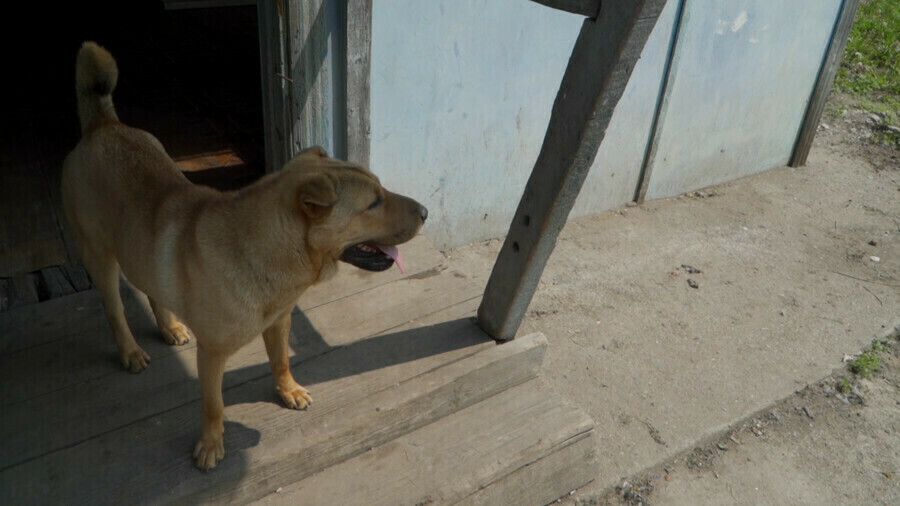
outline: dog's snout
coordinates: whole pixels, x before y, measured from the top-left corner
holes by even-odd
[[[426,207],[425,207],[420,204],[419,207],[418,205],[419,209],[420,216],[423,222],[427,220],[428,215],[428,211]]]

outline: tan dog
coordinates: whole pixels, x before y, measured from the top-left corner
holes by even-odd
[[[180,345],[196,335],[203,413],[202,434],[193,452],[198,467],[211,469],[224,455],[222,382],[227,358],[262,332],[277,391],[287,406],[302,410],[312,401],[308,391],[295,381],[290,371],[288,341],[291,311],[300,295],[310,286],[334,275],[338,259],[368,270],[387,270],[399,256],[395,246],[416,236],[427,216],[427,210],[412,199],[386,191],[372,173],[360,166],[330,158],[321,147],[302,151],[281,170],[240,191],[226,194],[188,182],[153,135],[119,123],[111,98],[118,72],[113,56],[95,43],[85,42],[77,56],[76,85],[82,139],[65,161],[61,185],[65,212],[77,238],[84,263],[101,295],[124,367],[135,373],[147,367],[151,357],[137,345],[126,321],[118,288],[119,267],[132,284],[147,294],[160,330],[168,344]]]

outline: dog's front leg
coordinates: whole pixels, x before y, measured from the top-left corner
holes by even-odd
[[[287,407],[295,409],[305,409],[313,402],[308,390],[296,382],[290,370],[289,351],[289,338],[292,312],[288,311],[282,315],[268,328],[263,332],[263,336],[272,372],[274,377],[276,390]]]
[[[224,448],[223,435],[224,431],[223,416],[224,404],[222,394],[222,387],[225,365],[229,354],[207,349],[198,340],[198,349],[197,358],[203,410],[201,436],[194,449],[193,454],[197,466],[202,469],[209,469],[215,467],[218,460],[224,457]]]

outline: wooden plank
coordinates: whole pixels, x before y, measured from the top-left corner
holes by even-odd
[[[54,299],[75,293],[75,289],[69,281],[61,268],[57,266],[41,269],[40,274],[42,291],[45,293],[47,299]]]
[[[346,98],[347,160],[366,166],[370,166],[370,84],[371,62],[372,13],[373,4],[371,0],[346,0]]]
[[[333,278],[319,285],[311,287],[301,297],[297,306],[304,310],[309,310],[316,307],[375,287],[384,285],[403,278],[412,277],[427,277],[439,272],[446,268],[446,259],[442,253],[435,248],[428,239],[420,235],[400,247],[406,262],[406,272],[402,274],[396,266],[386,271],[380,272],[370,272],[344,264],[340,265],[338,274]]]
[[[224,168],[244,165],[246,163],[237,153],[230,149],[226,149],[215,152],[195,155],[187,157],[183,157],[175,160],[176,164],[180,170],[188,172],[202,171],[217,168]]]
[[[417,318],[437,312],[453,304],[477,297],[483,289],[483,283],[454,272],[446,272],[431,278],[406,278],[350,297],[334,303],[320,306],[306,313],[315,330],[331,345],[336,346],[350,343],[363,336],[380,334]]]
[[[481,292],[476,295],[469,299],[457,303],[430,314],[427,314],[415,319],[411,320],[400,325],[386,330],[384,333],[391,333],[416,329],[449,321],[468,319],[474,323],[477,309],[481,299]]]
[[[596,476],[590,465],[593,449],[591,437],[594,423],[586,414],[564,403],[536,378],[328,469],[300,482],[286,486],[278,493],[271,493],[256,503],[262,505],[299,504],[450,504],[465,499],[468,503],[495,504],[545,504]],[[520,469],[545,470],[543,475],[528,472],[531,481],[516,480],[519,488],[489,495],[493,502],[482,502],[486,495],[478,493],[483,487],[507,489],[508,480]],[[553,466],[541,465],[557,452],[571,458],[568,462],[554,459]],[[350,476],[354,482],[352,487],[341,486]],[[524,421],[513,425],[506,423],[512,419]]]
[[[615,108],[666,0],[622,0],[617,2],[604,2],[597,20],[585,20],[571,56],[551,113],[551,117],[542,148],[517,209],[505,241],[489,279],[478,315],[479,326],[497,340],[508,340],[514,337],[536,288],[545,265],[590,168]]]
[[[0,278],[0,313],[10,308],[12,300],[14,297],[12,285],[12,280],[8,278]],[[0,350],[2,350],[1,346]]]
[[[0,185],[0,216],[4,217],[0,222],[0,277],[11,277],[18,274],[35,271],[48,266],[62,264],[66,259],[65,248],[58,230],[57,223],[46,182],[40,169],[32,164],[3,166],[3,181]]]
[[[260,43],[260,68],[264,125],[266,172],[273,172],[282,168],[292,155],[291,145],[292,129],[290,97],[287,30],[281,0],[264,0],[257,3],[259,39]]]
[[[52,391],[56,385],[85,381],[118,371],[114,346],[99,294],[91,291],[25,308],[4,312],[0,317],[0,359],[0,382],[9,381],[11,390],[6,391],[7,403],[11,397],[17,402]],[[408,262],[406,275],[395,269],[381,273],[364,273],[358,269],[345,269],[334,279],[312,289],[301,298],[300,305],[307,313],[295,315],[293,328],[299,339],[323,340],[313,324],[336,330],[334,335],[325,334],[335,342],[344,343],[372,336],[471,297],[471,286],[465,278],[455,278],[461,282],[456,284],[438,280],[444,258],[425,238],[416,238],[404,250]],[[197,343],[175,348],[162,344],[145,296],[123,281],[120,287],[129,323],[139,343],[151,354],[154,369],[161,367],[167,356],[193,349]],[[408,279],[404,286],[419,285],[413,281],[429,280],[448,290],[443,302],[434,290],[429,290],[428,304],[420,306],[410,303],[410,297],[401,294],[391,302],[384,295],[398,293],[397,287],[366,293],[402,279]],[[359,313],[359,308],[382,302],[381,309],[392,308],[366,326],[356,319],[353,332],[335,326],[334,318],[342,322],[345,315]],[[263,349],[250,348],[244,350],[229,361],[230,367],[239,367],[247,363],[260,363],[266,360]],[[26,354],[14,356],[10,354],[52,344],[51,350],[68,350],[50,357],[50,351],[35,349]],[[18,381],[17,374],[35,375],[35,381]],[[319,308],[332,301],[339,301],[335,306]],[[179,360],[193,362],[193,356]],[[462,285],[469,288],[457,291]]]
[[[0,470],[0,480],[11,485],[0,490],[4,503],[45,502],[64,496],[75,502],[99,503],[175,501],[250,501],[277,487],[310,476],[316,472],[535,377],[547,342],[542,336],[533,336],[503,347],[485,343],[487,337],[470,324],[465,329],[442,341],[477,340],[482,350],[464,358],[451,361],[396,381],[399,367],[383,371],[371,368],[370,352],[379,351],[400,361],[405,350],[398,342],[341,348],[305,365],[298,373],[300,381],[314,386],[319,395],[314,408],[304,413],[284,409],[272,402],[258,402],[261,393],[272,390],[269,377],[226,391],[226,444],[229,454],[214,472],[198,473],[188,454],[197,431],[184,429],[196,423],[200,403],[194,402],[72,446],[8,468]],[[428,338],[426,333],[403,337],[406,346],[419,346],[415,339]],[[371,379],[384,377],[395,382],[370,389]],[[370,376],[356,377],[362,371],[375,371]]]
[[[23,273],[11,277],[14,297],[10,304],[11,308],[33,305],[38,303],[40,299],[38,291],[38,285],[39,281],[37,275],[33,273]]]
[[[810,99],[803,121],[801,125],[791,158],[788,165],[792,167],[797,167],[805,165],[821,118],[846,46],[856,13],[861,0],[844,0],[842,4],[824,60]]]
[[[0,354],[0,402],[5,408],[0,414],[0,424],[5,434],[16,435],[7,455],[20,459],[38,456],[199,399],[199,389],[196,382],[196,343],[173,348],[162,342],[150,312],[135,300],[125,307],[140,306],[140,310],[130,313],[129,322],[138,341],[152,357],[151,367],[139,375],[130,375],[121,370],[99,298],[94,290],[46,303],[58,308],[41,311],[20,311],[3,320],[0,314],[0,329],[16,328],[15,336],[4,337],[4,351],[16,342],[52,338],[48,345],[14,345],[18,352]],[[390,330],[392,336],[409,334],[410,330],[437,332],[470,324],[467,319],[447,326],[446,322],[472,314],[474,301],[465,297],[478,296],[479,287],[466,279],[448,275],[455,283],[445,283],[436,278],[395,281],[392,285],[406,285],[412,297],[392,288],[375,288],[294,316],[291,340],[293,365],[333,350],[333,344],[356,342]],[[265,349],[260,339],[241,349],[230,361],[224,382],[226,390],[259,378],[271,382]],[[345,329],[333,322],[346,321],[345,315],[363,313],[378,304],[383,304],[384,316],[372,318],[368,325],[358,319],[351,319],[352,326]],[[408,286],[426,282],[433,290]],[[429,293],[422,304],[413,301]],[[66,299],[71,301],[68,308],[59,304]],[[45,401],[50,395],[57,399],[52,404]],[[138,399],[142,401],[132,406],[128,399]],[[59,340],[59,333],[69,336]]]
[[[94,290],[90,290],[26,307],[17,308],[0,314],[0,355],[0,361],[5,355],[28,349],[73,339],[80,339],[82,335],[94,334],[108,328],[99,293]],[[123,284],[122,294],[126,315],[130,322],[148,313],[149,307],[129,288]],[[108,338],[112,344],[112,335],[103,335],[103,339]],[[94,340],[100,336],[88,338]]]
[[[601,0],[531,0],[535,2],[555,9],[585,16],[589,18],[596,18],[601,8]]]
[[[319,145],[331,151],[332,140],[330,128],[333,117],[329,97],[331,93],[331,69],[328,60],[327,2],[323,0],[282,0],[285,15],[284,19],[289,41],[287,45],[292,131],[293,136],[291,140],[292,153],[310,146]]]
[[[74,262],[67,262],[61,266],[67,278],[75,289],[77,291],[84,291],[89,289],[93,286],[87,273],[83,266],[81,264]]]
[[[526,504],[549,504],[595,479],[600,474],[600,466],[596,454],[594,437],[585,437],[509,474],[501,479],[488,485],[457,503],[460,506],[486,506],[503,505],[516,506]]]
[[[166,10],[180,10],[187,9],[208,8],[227,7],[250,6],[257,5],[257,0],[162,0]],[[265,3],[265,1],[260,3]]]

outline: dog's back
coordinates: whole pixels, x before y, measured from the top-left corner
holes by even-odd
[[[152,260],[159,247],[154,238],[167,228],[171,217],[187,212],[191,204],[214,193],[195,187],[183,176],[158,140],[148,132],[125,125],[119,121],[112,99],[118,76],[117,63],[107,50],[92,42],[85,42],[79,51],[76,62],[76,90],[82,135],[80,142],[65,160],[62,175],[62,194],[65,213],[82,250],[82,256],[108,255],[117,259],[129,279],[145,291],[154,291],[158,267]]]

